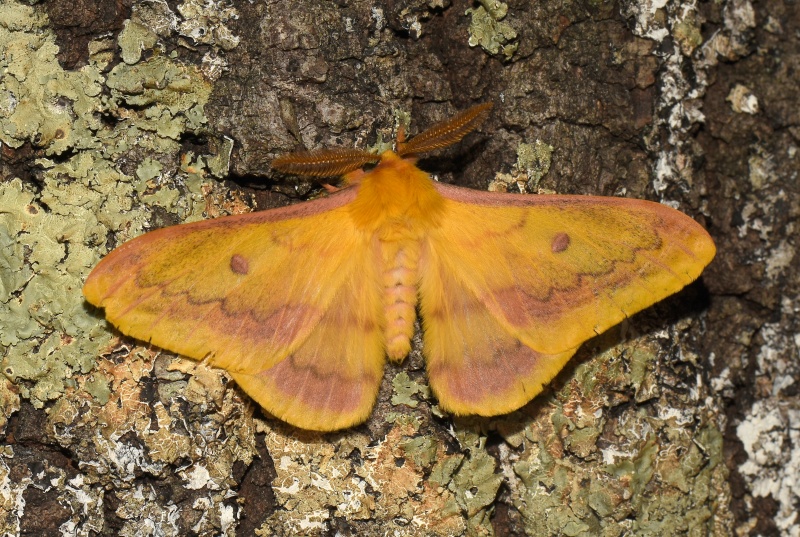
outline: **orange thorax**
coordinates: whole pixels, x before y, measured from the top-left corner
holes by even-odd
[[[403,159],[390,150],[381,155],[381,161],[371,171],[352,176],[352,182],[358,184],[358,193],[350,208],[350,214],[355,226],[364,231],[381,263],[385,322],[384,329],[388,357],[399,362],[408,354],[416,316],[418,270],[422,241],[430,229],[438,226],[445,201],[435,188],[429,176],[417,168],[410,159]]]

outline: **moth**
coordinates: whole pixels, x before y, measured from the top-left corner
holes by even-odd
[[[401,128],[395,149],[376,154],[349,148],[287,154],[272,163],[278,171],[320,177],[344,175],[344,187],[326,197],[288,207],[163,228],[126,242],[103,259],[89,275],[82,292],[122,333],[228,371],[241,388],[271,414],[305,430],[334,431],[363,422],[374,407],[386,359],[399,362],[409,353],[417,314],[421,316],[427,377],[440,406],[453,414],[492,416],[517,410],[542,391],[583,342],[693,282],[715,255],[714,241],[696,221],[676,210],[650,201],[609,197],[491,193],[438,183],[415,165],[418,155],[456,143],[484,119],[492,104],[482,104],[467,110],[407,141]]]

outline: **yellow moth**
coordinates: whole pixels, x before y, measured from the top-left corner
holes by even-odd
[[[279,171],[318,176],[344,175],[345,187],[322,199],[283,208],[170,227],[147,233],[113,250],[89,275],[83,291],[89,302],[105,309],[106,318],[125,334],[224,369],[264,409],[287,422],[306,429],[330,431],[360,423],[368,417],[375,402],[386,358],[401,362],[409,351],[417,312],[421,315],[427,375],[441,407],[455,414],[497,415],[516,410],[542,391],[584,341],[675,292],[697,278],[716,253],[713,241],[702,227],[686,215],[654,202],[610,197],[517,195],[476,191],[438,183],[414,165],[419,154],[455,143],[479,124],[492,105],[473,107],[407,141],[401,131],[396,149],[377,154],[347,149],[288,154],[272,163]]]

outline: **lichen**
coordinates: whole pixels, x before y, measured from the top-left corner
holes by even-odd
[[[183,19],[178,26],[179,33],[192,39],[196,44],[216,45],[225,50],[233,50],[239,43],[240,39],[227,25],[240,17],[236,8],[224,2],[217,2],[213,9],[209,9],[207,1],[199,0],[187,0],[178,4],[177,9]]]
[[[86,149],[99,146],[91,133],[100,127],[99,106],[102,87],[102,75],[94,66],[88,65],[77,71],[64,71],[55,57],[58,50],[53,33],[39,30],[46,25],[46,18],[30,7],[13,2],[0,11],[0,69],[4,74],[0,87],[0,136],[3,143],[13,148],[20,148],[26,141],[43,150],[49,155],[58,155],[69,149]]]
[[[800,525],[800,521],[796,507],[800,499],[800,419],[800,409],[790,402],[785,402],[775,397],[757,401],[735,430],[747,454],[747,459],[739,467],[740,472],[749,480],[748,502],[754,497],[771,497],[777,501],[779,507],[774,516],[777,527],[788,534]]]
[[[89,63],[73,71],[58,64],[56,39],[42,10],[9,0],[0,11],[0,71],[0,143],[11,152],[28,144],[38,155],[36,181],[11,177],[0,183],[0,357],[1,426],[23,399],[38,409],[49,403],[44,433],[74,454],[82,474],[70,479],[62,472],[41,490],[59,490],[59,501],[71,513],[61,529],[73,535],[102,531],[104,490],[112,490],[119,501],[116,515],[126,522],[119,534],[139,535],[146,517],[165,535],[177,535],[176,523],[183,509],[197,513],[196,532],[230,532],[236,515],[224,502],[232,485],[233,466],[238,462],[249,464],[255,454],[252,418],[240,411],[241,404],[215,371],[215,382],[200,372],[190,378],[178,370],[184,388],[174,390],[168,399],[147,405],[143,377],[153,370],[154,352],[119,344],[111,327],[83,299],[80,289],[89,271],[111,246],[143,233],[167,215],[182,222],[203,218],[205,169],[189,173],[181,169],[180,141],[185,135],[201,133],[206,127],[204,108],[212,88],[199,69],[163,55],[154,31],[128,20],[116,41],[105,36],[89,43]],[[166,479],[179,464],[184,467],[177,477],[195,496],[195,505],[181,508],[158,497],[148,485],[134,482],[144,474]],[[231,149],[224,141],[218,145],[224,154],[201,155],[202,162],[212,162],[213,175],[224,175]],[[18,502],[33,480],[20,479],[2,491],[2,502]],[[8,534],[17,534],[23,510],[12,508],[4,522]],[[205,413],[187,425],[182,401]],[[115,46],[119,47],[124,60],[109,70]],[[99,358],[110,351],[126,355],[121,361]],[[2,460],[13,460],[15,450],[10,445]],[[123,440],[128,434],[138,437],[137,443]]]
[[[265,521],[262,530],[264,535],[269,535],[269,528],[283,527],[287,534],[306,533],[325,528],[330,516],[345,516],[352,521],[368,519],[375,500],[366,492],[367,484],[363,477],[353,474],[351,460],[347,457],[353,452],[363,454],[370,440],[361,434],[349,434],[345,443],[334,444],[318,434],[302,433],[293,434],[289,428],[279,426],[275,428],[264,425],[266,434],[266,445],[274,462],[276,474],[272,487],[279,509]]]
[[[68,387],[74,386],[73,373],[84,374],[92,370],[99,346],[110,339],[110,335],[96,327],[96,321],[84,309],[79,297],[83,271],[95,258],[94,252],[80,241],[87,234],[99,233],[101,229],[92,214],[84,208],[74,205],[72,211],[79,219],[52,212],[48,214],[42,206],[34,200],[35,194],[17,178],[0,186],[0,241],[4,245],[2,274],[4,292],[0,299],[0,322],[4,327],[0,341],[5,352],[0,367],[4,375],[18,386],[21,395],[39,409],[46,401],[57,398]],[[69,189],[60,193],[65,204],[77,203],[81,196],[74,190]],[[91,334],[94,339],[87,338],[84,334]]]
[[[255,423],[250,415],[240,412],[241,402],[234,391],[221,389],[220,373],[193,363],[192,373],[198,379],[193,388],[190,382],[184,382],[184,389],[170,394],[169,399],[159,399],[151,405],[143,404],[142,379],[152,371],[155,363],[164,359],[154,353],[135,350],[122,361],[101,360],[93,376],[108,384],[108,401],[62,398],[56,402],[48,416],[48,427],[62,446],[71,449],[82,463],[82,477],[88,497],[95,493],[98,485],[113,485],[119,503],[115,515],[126,522],[121,534],[136,535],[135,529],[148,516],[168,535],[181,534],[174,524],[178,511],[176,507],[151,494],[152,488],[136,482],[144,473],[164,479],[176,476],[185,490],[193,491],[195,515],[185,514],[181,516],[198,516],[197,527],[208,531],[219,530],[230,487],[234,485],[233,468],[236,463],[250,464],[255,454]],[[137,443],[121,441],[126,435],[136,435]],[[190,409],[191,420],[187,420],[187,402]],[[179,365],[175,370],[181,375],[184,369]],[[210,395],[202,390],[207,385],[211,390]]]
[[[273,482],[273,488],[279,508],[262,525],[258,535],[272,535],[276,528],[282,528],[285,534],[322,535],[330,526],[331,518],[341,517],[353,523],[370,520],[393,520],[396,524],[393,534],[452,536],[463,535],[466,528],[452,482],[460,469],[468,476],[470,470],[462,467],[463,456],[447,454],[440,442],[434,438],[419,434],[418,423],[407,420],[390,429],[385,439],[372,446],[367,436],[353,431],[340,433],[334,437],[300,432],[281,425],[274,428],[264,423],[267,447],[274,461],[277,476]],[[482,487],[485,479],[473,476]],[[438,478],[425,479],[429,472]],[[484,512],[476,505],[475,512]]]
[[[700,17],[694,9],[687,8],[678,16],[673,24],[672,33],[681,48],[683,55],[690,56],[703,42],[703,38]]]
[[[4,435],[8,420],[12,415],[20,409],[20,397],[18,392],[14,387],[10,380],[5,377],[0,377],[0,435]]]
[[[401,372],[395,376],[392,382],[393,387],[395,392],[391,400],[392,404],[397,405],[405,405],[412,408],[416,408],[420,404],[418,400],[413,397],[418,396],[425,400],[430,397],[430,390],[427,385],[421,385],[410,378],[406,372]]]
[[[123,339],[81,299],[80,287],[89,271],[110,248],[157,226],[249,210],[245,196],[229,195],[208,177],[225,177],[234,141],[207,130],[204,111],[220,53],[239,39],[226,33],[237,13],[230,6],[185,1],[176,5],[177,14],[164,2],[139,2],[119,35],[90,41],[88,65],[72,72],[59,66],[54,35],[41,11],[10,0],[0,11],[0,62],[8,74],[0,82],[0,140],[11,150],[30,144],[38,154],[36,179],[10,179],[0,185],[0,339],[3,356],[0,399],[6,420],[26,400],[39,409],[46,405],[45,433],[72,455],[80,475],[50,469],[48,484],[23,471],[11,481],[8,463],[16,457],[13,446],[0,451],[0,509],[9,514],[1,531],[19,534],[17,513],[29,486],[57,492],[69,515],[61,531],[72,534],[102,532],[104,516],[118,517],[120,535],[152,534],[177,535],[188,526],[197,534],[233,534],[240,512],[236,501],[237,467],[251,465],[261,433],[276,477],[267,483],[276,498],[258,534],[329,534],[341,519],[357,529],[376,528],[375,521],[393,521],[392,535],[491,535],[494,510],[499,493],[520,513],[528,533],[581,534],[668,533],[677,527],[701,533],[722,496],[721,436],[704,401],[694,401],[688,415],[676,412],[657,383],[663,360],[659,346],[636,341],[610,346],[595,359],[580,362],[534,402],[512,415],[490,419],[453,419],[452,429],[432,421],[444,415],[429,404],[429,390],[404,373],[395,377],[393,404],[413,406],[387,414],[387,423],[328,435],[304,434],[273,420],[260,421],[223,373]],[[492,53],[511,58],[516,48],[501,2],[486,2],[474,11],[472,36]],[[520,148],[516,178],[529,183],[547,173],[552,147],[538,142]],[[361,110],[349,111],[340,103],[320,96],[317,109],[338,133],[359,125]],[[165,36],[179,34],[209,48],[198,68],[183,63],[177,51],[167,51]],[[210,140],[211,154],[181,151],[187,136],[200,134]],[[180,489],[181,501],[166,499],[148,479]],[[285,40],[305,45],[307,35],[287,32]],[[385,28],[384,14],[375,8],[375,27]],[[381,81],[389,96],[401,85]],[[312,140],[315,126],[308,124],[302,135]],[[314,80],[325,80],[321,68]]]
[[[496,471],[497,460],[486,451],[485,443],[486,437],[468,429],[461,429],[456,435],[463,449],[469,451],[469,456],[462,459],[461,464],[458,469],[453,475],[449,485],[450,489],[454,494],[458,505],[466,515],[468,529],[472,535],[487,534],[491,532],[490,516],[492,512],[492,506],[503,482],[503,476]]]
[[[642,350],[636,340],[613,347],[595,358],[578,364],[569,382],[538,407],[547,414],[525,425],[519,460],[514,465],[509,487],[520,492],[514,504],[523,516],[526,529],[532,534],[564,534],[573,536],[637,534],[652,535],[711,532],[718,493],[714,487],[723,475],[721,434],[702,409],[678,420],[663,395],[651,400],[653,407],[627,408],[629,399],[617,396],[636,386],[641,390],[654,356],[652,350]],[[624,361],[619,356],[638,353],[635,380],[628,377]],[[617,406],[618,412],[607,412]]]
[[[119,46],[121,59],[127,64],[132,65],[137,63],[141,60],[143,51],[152,49],[158,40],[158,36],[143,25],[129,19],[124,22],[123,28],[118,37],[117,42]]]
[[[490,183],[488,190],[494,192],[507,192],[538,193],[553,193],[540,187],[540,181],[549,172],[552,160],[552,154],[554,147],[538,139],[533,144],[525,143],[520,143],[517,148],[517,160],[510,173],[498,172]]]
[[[737,113],[757,114],[759,110],[758,99],[749,88],[741,84],[735,84],[731,89],[726,99],[726,101],[731,103],[732,110]]]
[[[538,190],[540,181],[549,171],[551,163],[554,147],[538,139],[533,144],[523,143],[518,146],[517,151],[517,161],[515,167],[518,171],[526,174],[527,178],[527,189],[531,192],[535,192]]]
[[[159,55],[136,65],[120,63],[105,77],[92,62],[74,73],[61,69],[55,57],[57,50],[52,33],[44,30],[47,20],[30,8],[15,4],[11,10],[17,17],[13,25],[6,21],[0,28],[0,46],[4,47],[7,73],[0,88],[8,98],[8,113],[3,116],[2,142],[16,148],[29,141],[49,155],[59,155],[69,148],[74,154],[59,162],[45,157],[37,161],[43,169],[44,188],[39,192],[17,179],[0,185],[3,211],[0,222],[4,262],[0,265],[2,289],[3,346],[3,372],[20,387],[20,393],[38,408],[74,385],[73,373],[86,374],[94,367],[94,357],[112,336],[83,304],[80,292],[83,279],[102,252],[97,247],[105,242],[108,230],[120,233],[121,240],[143,232],[149,213],[146,207],[134,213],[131,195],[137,191],[149,206],[159,205],[178,213],[183,219],[200,216],[200,183],[185,181],[175,188],[159,174],[161,164],[151,158],[142,160],[136,177],[129,177],[119,169],[118,158],[134,151],[133,138],[138,149],[150,148],[162,155],[179,150],[176,140],[183,131],[200,129],[204,122],[202,108],[211,90],[198,72]],[[125,118],[113,127],[100,123],[99,112]],[[120,45],[133,38],[131,32],[120,33]],[[179,189],[188,189],[195,197],[178,197]],[[110,88],[110,99],[101,95],[102,84]]]
[[[499,55],[508,60],[512,58],[519,45],[516,41],[518,35],[511,25],[503,21],[507,13],[507,4],[496,0],[482,0],[479,7],[467,9],[466,14],[471,16],[471,22],[469,28],[469,46],[481,46],[488,54]]]

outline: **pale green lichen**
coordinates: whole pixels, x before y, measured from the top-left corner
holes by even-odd
[[[407,456],[411,458],[418,467],[427,468],[431,466],[436,460],[438,448],[438,441],[434,438],[427,436],[416,436],[400,443],[400,447]]]
[[[655,350],[644,346],[634,348],[629,354],[630,366],[630,376],[632,385],[635,391],[635,398],[636,402],[641,403],[656,397],[660,396],[660,390],[656,373],[657,357]]]
[[[163,56],[155,56],[143,62],[133,65],[121,63],[116,66],[108,73],[106,84],[111,90],[111,108],[141,107],[143,111],[137,115],[135,125],[141,129],[155,132],[162,138],[177,140],[182,133],[201,129],[206,120],[202,109],[210,94],[211,86],[204,79],[197,68],[178,64],[172,60]]]
[[[144,26],[130,20],[126,20],[123,25],[123,29],[120,33],[117,40],[120,50],[120,55],[124,63],[131,65],[138,63],[141,59],[143,51],[151,49],[158,42],[158,36],[153,32]]]
[[[645,535],[712,534],[714,510],[720,507],[717,488],[724,479],[724,466],[719,464],[722,454],[721,435],[704,410],[692,408],[689,415],[678,415],[658,392],[650,396],[656,398],[645,407],[633,407],[611,415],[603,409],[626,404],[626,399],[615,400],[612,395],[631,391],[633,383],[626,372],[626,362],[618,356],[637,354],[634,376],[641,390],[655,355],[635,342],[620,345],[578,365],[568,383],[539,408],[547,409],[547,414],[526,426],[519,459],[512,467],[520,485],[508,484],[520,494],[513,500],[523,517],[527,531],[537,534],[562,534],[574,536],[637,534]],[[598,448],[601,436],[608,437],[603,449]]]
[[[491,507],[503,482],[503,475],[495,471],[497,462],[485,449],[485,437],[469,430],[460,430],[456,435],[462,446],[469,451],[469,456],[464,459],[459,469],[453,476],[450,486],[458,504],[466,515],[468,528],[472,534],[484,533],[491,530],[490,516],[492,512]]]
[[[110,340],[110,334],[97,327],[96,321],[86,312],[80,299],[80,288],[86,267],[97,258],[91,247],[81,242],[83,237],[102,230],[91,212],[77,205],[71,207],[75,212],[71,217],[47,211],[34,200],[35,194],[18,179],[0,185],[0,242],[3,246],[0,281],[4,283],[0,300],[0,322],[4,327],[0,340],[4,352],[0,370],[19,387],[21,395],[37,407],[60,395],[67,386],[74,386],[73,373],[88,373],[93,367],[98,347]],[[80,198],[73,190],[62,192],[65,203],[77,203]]]
[[[673,23],[672,34],[678,44],[680,45],[682,53],[686,56],[690,56],[703,43],[702,26],[702,22],[696,11],[691,7],[687,7],[685,12],[681,18]]]
[[[213,177],[221,179],[226,176],[230,167],[230,161],[234,145],[234,141],[230,137],[225,136],[214,141],[212,145],[216,152],[212,155],[205,159],[205,166]]]
[[[92,374],[87,377],[83,385],[83,389],[97,400],[99,404],[104,405],[109,401],[111,393],[109,381],[102,375],[96,375]]]
[[[517,33],[510,24],[501,21],[505,18],[507,11],[507,5],[497,0],[481,0],[481,5],[467,10],[466,14],[471,15],[471,22],[469,28],[469,45],[474,47],[479,45],[487,52],[493,55],[501,55],[507,60],[512,58],[519,45],[517,41]]]
[[[77,71],[63,71],[55,57],[58,50],[53,33],[36,31],[45,25],[46,18],[29,7],[13,2],[0,11],[0,70],[4,75],[0,84],[0,134],[3,143],[15,149],[27,141],[51,155],[60,154],[67,149],[84,149],[99,146],[92,134],[101,124],[97,113],[100,109],[99,97],[102,90],[102,76],[92,65],[86,66]]]
[[[18,391],[13,386],[10,380],[4,377],[0,376],[0,435],[4,435],[6,426],[10,417],[20,409],[21,400]],[[0,491],[2,488],[2,484],[0,484]]]
[[[538,139],[533,144],[521,143],[517,149],[517,156],[516,169],[521,172],[527,174],[527,189],[532,192],[536,192],[539,186],[540,181],[549,171],[551,164],[554,147]]]
[[[430,398],[430,388],[426,385],[420,384],[410,378],[406,372],[401,372],[395,376],[392,382],[394,393],[391,400],[393,405],[405,405],[415,409],[420,401],[414,397],[418,397],[422,400]]]
[[[162,164],[158,161],[147,156],[139,165],[136,170],[136,175],[141,182],[140,184],[146,184],[146,182],[159,176],[163,168]]]
[[[508,9],[508,5],[503,2],[499,0],[479,0],[479,2],[483,8],[487,11],[490,16],[496,20],[502,20],[507,15]]]
[[[540,187],[540,181],[549,171],[551,164],[554,147],[537,139],[533,144],[521,143],[517,148],[517,160],[510,173],[498,172],[488,186],[488,190],[494,192],[521,192],[544,193]]]
[[[208,491],[198,504],[181,509],[200,509],[195,530],[201,533],[230,534],[233,516],[224,500],[229,497],[234,463],[249,464],[255,452],[252,420],[230,390],[219,396],[220,380],[201,382],[199,373],[172,394],[168,404],[142,405],[140,380],[152,367],[152,354],[135,349],[119,363],[98,358],[110,348],[115,332],[84,300],[80,290],[90,270],[107,251],[111,234],[116,244],[141,234],[167,212],[183,222],[203,218],[205,170],[181,171],[180,139],[188,133],[202,133],[206,122],[203,109],[212,89],[199,70],[153,50],[146,61],[141,53],[157,45],[153,33],[129,21],[116,40],[104,37],[89,43],[89,63],[77,70],[64,70],[58,62],[56,39],[42,10],[9,0],[0,9],[0,143],[9,151],[29,143],[39,154],[37,181],[8,178],[0,184],[0,382],[1,426],[24,398],[37,409],[49,403],[46,432],[71,451],[80,463],[81,474],[72,480],[58,478],[59,501],[71,513],[62,530],[78,534],[102,531],[104,490],[113,490],[119,505],[116,515],[126,522],[119,534],[140,534],[142,517],[149,516],[168,535],[176,535],[176,507],[131,484],[143,473],[168,478],[178,464],[190,463],[178,477],[187,489]],[[203,155],[204,162],[213,162],[214,175],[223,175],[230,159],[230,144],[220,143],[223,155]],[[31,485],[22,478],[0,495],[4,506]],[[181,400],[206,410],[202,418],[185,424]],[[7,533],[18,534],[20,510],[2,522]],[[124,61],[107,72],[118,46]],[[128,434],[137,435],[141,445],[121,440]],[[214,466],[194,461],[213,460]]]

